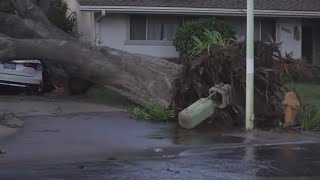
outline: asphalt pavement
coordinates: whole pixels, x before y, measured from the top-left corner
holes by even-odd
[[[166,123],[155,123],[136,121],[130,118],[128,114],[120,113],[96,113],[65,115],[28,117],[24,119],[26,125],[15,136],[0,141],[0,148],[7,152],[0,155],[0,180],[82,180],[123,179],[128,180],[133,179],[160,179],[246,179],[320,179],[320,139],[318,135],[310,133],[294,133],[255,131],[250,133],[238,132],[217,132],[202,129],[188,130],[180,129],[176,124]]]

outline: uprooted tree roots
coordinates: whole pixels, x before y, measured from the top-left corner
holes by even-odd
[[[185,108],[202,97],[207,97],[209,88],[221,83],[230,84],[232,88],[231,104],[225,109],[217,111],[212,118],[216,122],[222,123],[226,125],[233,125],[242,124],[245,112],[245,97],[246,65],[246,47],[244,43],[237,43],[226,46],[216,46],[211,48],[209,52],[205,52],[191,62],[186,64],[183,76],[176,84],[176,89],[174,102],[175,107],[180,110]],[[260,42],[255,42],[255,103],[256,125],[263,120],[268,120],[269,125],[277,125],[275,120],[278,120],[282,113],[281,105],[283,93],[283,86],[285,82],[281,76],[282,75],[281,68],[282,62],[290,60],[282,57],[277,44],[267,44]]]

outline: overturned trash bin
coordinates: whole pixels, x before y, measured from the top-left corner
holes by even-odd
[[[215,110],[215,108],[219,108],[223,109],[224,108],[230,103],[231,91],[231,86],[226,84],[220,84],[222,85],[217,85],[214,87],[210,88],[209,92],[209,96],[206,98],[202,98],[197,101],[179,113],[178,116],[180,126],[186,129],[191,129],[195,127],[213,114]],[[218,95],[221,96],[220,100],[215,101],[211,98]]]

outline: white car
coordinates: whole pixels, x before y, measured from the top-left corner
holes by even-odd
[[[42,90],[43,78],[43,68],[41,62],[38,60],[15,60],[8,62],[4,63],[0,63],[0,85],[9,86],[21,87],[26,88],[33,91],[34,93],[39,92]]]

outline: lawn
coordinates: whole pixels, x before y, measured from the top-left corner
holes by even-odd
[[[291,90],[293,90],[297,92],[301,100],[302,105],[303,104],[318,105],[320,106],[320,84],[308,83],[295,83],[291,84],[287,84],[286,87],[287,87]]]

